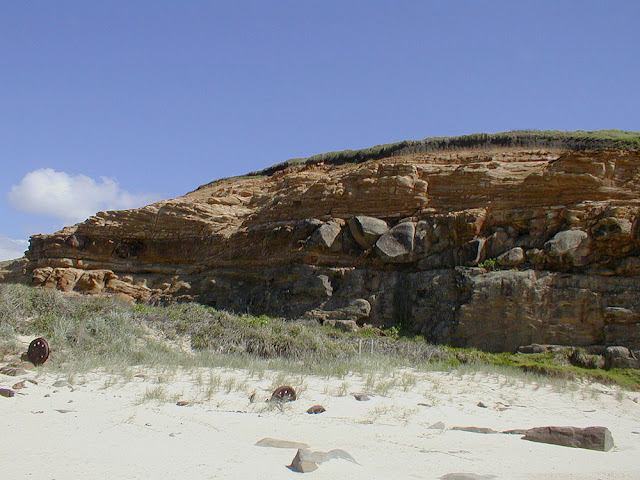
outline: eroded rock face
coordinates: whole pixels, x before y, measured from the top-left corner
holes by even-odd
[[[374,324],[402,322],[432,341],[495,350],[514,350],[525,344],[621,345],[640,349],[640,152],[611,150],[562,153],[552,151],[511,149],[503,151],[425,153],[343,165],[295,165],[269,175],[216,181],[184,196],[133,210],[98,213],[84,222],[49,235],[32,236],[27,265],[20,266],[34,286],[95,294],[120,293],[139,301],[193,300],[229,310],[320,320],[343,320]],[[477,267],[488,263],[491,259],[498,272]]]

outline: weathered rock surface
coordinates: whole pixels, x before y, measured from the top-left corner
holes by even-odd
[[[320,320],[345,320],[376,325],[402,323],[434,342],[509,352],[527,344],[616,345],[640,349],[640,151],[618,150],[570,151],[512,148],[503,150],[449,151],[399,156],[352,164],[296,164],[268,175],[229,179],[211,183],[183,196],[134,210],[101,212],[83,222],[52,234],[32,236],[27,260],[1,269],[0,279],[20,280],[38,287],[94,294],[118,294],[140,301],[197,301],[227,310]],[[486,259],[496,259],[498,272],[477,267]]]
[[[532,441],[572,447],[589,449],[603,451],[608,451],[613,448],[614,442],[611,433],[608,428],[599,426],[582,428],[567,426],[549,426],[545,427],[538,427],[527,430],[524,439]]]

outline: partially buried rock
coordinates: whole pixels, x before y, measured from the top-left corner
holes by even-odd
[[[0,373],[10,376],[16,376],[23,375],[28,373],[28,371],[23,369],[9,366],[5,366],[5,367],[0,368]]]
[[[325,412],[326,410],[323,406],[318,404],[311,407],[306,411],[306,413],[311,414],[319,414]]]
[[[439,421],[426,428],[430,429],[439,430],[444,430],[446,427],[444,423]]]
[[[4,388],[0,388],[0,396],[9,397],[13,397],[15,396],[15,392],[13,390]]]
[[[356,400],[361,401],[368,401],[370,400],[370,396],[366,394],[362,393],[354,393],[353,395]]]
[[[526,434],[522,439],[533,441],[571,447],[603,451],[609,451],[614,446],[614,442],[611,433],[607,427],[597,426],[583,428],[568,426],[547,426],[545,427],[538,427],[527,430]]]
[[[260,440],[256,443],[256,446],[276,448],[287,448],[304,449],[309,447],[309,445],[305,443],[278,439],[266,437]]]
[[[297,472],[304,473],[313,471],[317,469],[319,464],[335,459],[345,460],[357,464],[354,458],[346,451],[339,449],[335,449],[328,452],[316,451],[311,451],[307,449],[299,449],[290,466],[288,467]]]
[[[498,432],[490,428],[484,427],[479,427],[471,426],[465,427],[455,426],[450,429],[452,430],[463,431],[475,433],[488,434],[493,434],[498,433]]]
[[[318,467],[312,452],[306,449],[299,449],[291,463],[290,468],[294,471],[301,473],[306,473],[314,471],[318,469]]]

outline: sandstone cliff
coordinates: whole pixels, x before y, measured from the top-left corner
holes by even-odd
[[[386,151],[354,163],[313,161],[286,165],[259,174],[213,182],[181,197],[134,210],[101,212],[83,222],[50,235],[33,236],[24,272],[34,286],[87,293],[121,293],[141,301],[194,300],[227,310],[321,320],[353,320],[360,324],[401,324],[435,342],[501,351],[532,343],[640,346],[640,149],[581,149],[485,145],[481,148],[434,151]]]

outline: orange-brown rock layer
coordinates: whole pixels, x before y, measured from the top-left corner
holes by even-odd
[[[35,286],[90,293],[123,293],[140,301],[193,300],[237,311],[377,324],[403,323],[433,341],[498,350],[512,350],[525,343],[601,344],[614,343],[640,348],[640,152],[623,150],[569,151],[507,149],[410,155],[345,165],[297,165],[263,176],[228,179],[206,185],[182,197],[127,211],[101,212],[82,223],[52,234],[32,236],[27,271]]]

